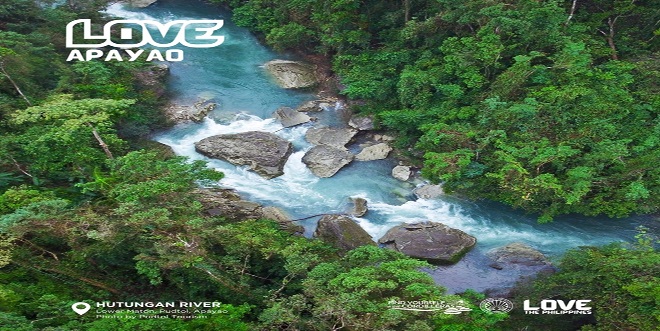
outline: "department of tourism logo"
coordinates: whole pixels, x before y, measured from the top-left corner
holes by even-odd
[[[503,298],[487,298],[480,303],[480,307],[484,312],[499,313],[505,313],[510,312],[513,308],[513,304],[510,300]]]
[[[149,20],[115,20],[107,22],[104,26],[100,34],[92,34],[92,24],[90,19],[79,19],[66,24],[66,48],[73,48],[66,60],[89,61],[95,59],[123,61],[123,60],[134,61],[140,57],[145,51],[139,47],[147,46],[167,48],[163,51],[158,49],[151,50],[146,57],[146,61],[158,60],[163,61],[182,61],[185,53],[180,49],[172,48],[180,45],[193,48],[208,48],[218,46],[224,42],[224,36],[214,35],[214,32],[222,27],[224,20],[176,20],[165,23]],[[75,29],[78,25],[82,25],[82,36],[77,36],[85,42],[76,42],[76,33],[81,31]],[[119,39],[113,39],[112,30],[119,30]],[[106,52],[102,49],[102,47],[114,47]],[[84,53],[79,48],[87,49]]]
[[[591,307],[586,305],[592,300],[568,300],[570,301],[546,299],[547,300],[541,300],[540,304],[536,305],[532,305],[529,300],[524,300],[523,307],[525,314],[559,314],[557,315],[566,314],[592,314]]]
[[[464,300],[456,300],[455,302],[437,301],[429,301],[425,300],[417,301],[404,301],[390,300],[388,303],[389,308],[396,310],[419,311],[443,311],[444,314],[460,314],[463,312],[471,311],[472,309],[468,307]]]

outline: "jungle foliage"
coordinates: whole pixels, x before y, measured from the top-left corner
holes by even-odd
[[[656,262],[660,261],[660,254],[657,250],[658,238],[650,233],[647,228],[640,228],[635,245],[616,243],[601,247],[582,247],[568,251],[558,265],[560,271],[555,274],[540,277],[533,282],[520,285],[514,303],[521,307],[524,299],[536,302],[547,298],[568,300],[582,298],[592,300],[590,304],[594,315],[580,315],[566,316],[558,319],[556,315],[524,315],[518,312],[511,315],[511,319],[501,326],[506,329],[525,327],[536,330],[574,330],[576,326],[582,326],[581,330],[590,331],[637,330],[657,330],[660,325],[660,312],[657,308],[660,303],[660,265]]]
[[[263,34],[267,42],[276,48],[326,54],[345,87],[341,93],[352,99],[366,101],[359,111],[376,115],[383,127],[399,133],[401,147],[423,166],[423,175],[436,182],[444,182],[445,188],[476,198],[489,198],[538,214],[541,221],[547,221],[558,215],[572,213],[621,217],[637,213],[652,213],[659,209],[660,172],[655,165],[660,157],[658,145],[659,74],[660,14],[655,1],[583,0],[567,1],[448,1],[444,0],[352,1],[216,0],[234,8],[234,20]]]

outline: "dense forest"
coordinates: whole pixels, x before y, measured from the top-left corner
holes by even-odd
[[[81,17],[101,22],[105,1],[70,0],[65,3],[27,0],[5,0],[0,3],[0,330],[467,330],[656,330],[660,324],[657,238],[641,229],[635,243],[573,249],[560,260],[558,272],[519,286],[512,299],[517,306],[525,299],[558,298],[591,298],[595,315],[557,318],[484,312],[477,307],[485,295],[473,291],[450,296],[419,268],[431,265],[389,250],[366,246],[344,253],[318,240],[292,235],[275,222],[204,213],[196,190],[201,186],[222,185],[223,174],[170,153],[148,139],[151,133],[168,125],[160,110],[165,97],[138,79],[154,69],[146,62],[66,62],[65,24]],[[275,49],[325,57],[341,81],[337,92],[351,99],[359,112],[375,115],[382,128],[397,131],[400,149],[410,161],[422,163],[424,176],[469,197],[497,200],[539,214],[543,222],[565,213],[617,216],[657,212],[660,177],[657,162],[660,157],[659,88],[660,66],[658,48],[660,14],[654,1],[380,1],[213,1],[233,8],[233,21],[250,28]],[[194,319],[98,319],[92,314],[78,316],[69,307],[80,301],[220,301],[225,312]],[[388,300],[430,300],[464,303],[473,309],[468,315],[388,310]]]
[[[412,157],[423,162],[424,175],[431,180],[443,182],[446,188],[475,197],[492,199],[541,214],[540,219],[545,222],[557,215],[571,213],[617,217],[658,211],[660,173],[655,165],[660,158],[658,144],[660,129],[658,120],[659,90],[660,13],[656,1],[443,1],[404,0],[400,1],[229,1],[220,1],[234,8],[234,21],[257,31],[276,49],[293,49],[327,56],[343,85],[342,95],[365,102],[360,111],[377,115],[383,127],[398,131],[402,148],[408,148]]]

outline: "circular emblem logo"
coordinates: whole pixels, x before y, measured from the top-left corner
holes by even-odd
[[[513,308],[513,304],[510,300],[502,298],[487,298],[480,303],[480,307],[483,311],[488,312],[504,312],[502,313],[510,312]]]

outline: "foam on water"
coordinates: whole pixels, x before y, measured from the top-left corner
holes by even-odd
[[[360,167],[368,166],[368,162],[356,162],[332,178],[318,178],[302,163],[302,157],[311,146],[303,137],[310,126],[306,125],[285,129],[273,118],[265,119],[252,115],[243,113],[223,122],[206,117],[201,123],[182,124],[154,139],[170,146],[179,155],[183,155],[195,160],[205,160],[212,167],[226,174],[220,184],[235,189],[250,198],[265,203],[280,206],[297,218],[324,213],[344,213],[348,197],[362,197],[368,201],[369,214],[355,220],[376,240],[380,238],[391,228],[402,223],[431,221],[440,222],[454,228],[460,229],[476,237],[482,248],[490,248],[515,241],[527,242],[547,253],[561,252],[569,247],[607,242],[617,240],[618,236],[611,233],[590,234],[584,228],[571,224],[569,232],[564,226],[536,224],[532,218],[510,213],[490,217],[473,208],[474,204],[456,199],[448,198],[433,200],[422,199],[403,201],[393,196],[393,192],[400,190],[411,190],[411,186],[405,187],[389,177],[388,168],[378,167],[361,171]],[[194,143],[207,137],[220,134],[238,133],[248,131],[271,132],[293,143],[295,151],[289,158],[284,168],[284,175],[268,180],[251,171],[245,166],[236,166],[220,160],[208,158],[194,151]],[[313,220],[304,223],[310,233],[315,226]]]
[[[313,175],[302,162],[305,151],[310,147],[303,137],[308,128],[304,126],[283,129],[281,125],[273,119],[262,119],[256,116],[245,114],[238,114],[233,121],[226,123],[219,123],[212,119],[206,117],[201,124],[180,125],[171,132],[155,137],[157,141],[171,146],[177,155],[183,155],[195,160],[206,160],[210,166],[226,174],[222,181],[222,185],[234,188],[258,200],[272,202],[290,209],[307,209],[310,204],[318,206],[329,202],[333,204],[338,203],[330,197],[325,196],[314,190],[314,185],[319,182],[319,178]],[[207,137],[220,134],[239,133],[253,131],[271,132],[285,139],[293,142],[296,150],[289,158],[284,168],[284,175],[270,180],[264,178],[251,171],[245,166],[237,167],[221,160],[207,158],[195,151],[194,143]]]
[[[109,16],[114,17],[125,19],[144,20],[156,20],[162,23],[166,23],[178,19],[182,19],[184,18],[179,18],[172,15],[165,15],[157,19],[155,17],[148,14],[142,11],[137,11],[131,10],[127,8],[120,2],[116,2],[108,6],[103,12]]]

